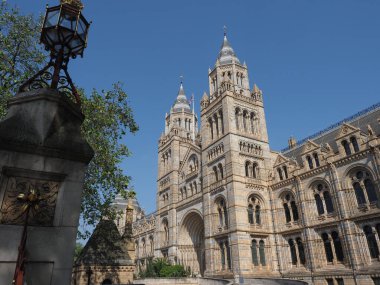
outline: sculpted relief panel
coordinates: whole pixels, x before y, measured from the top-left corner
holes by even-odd
[[[26,199],[30,191],[34,191],[36,194],[34,200],[33,206],[30,207],[28,218],[28,225],[53,226],[54,217],[58,193],[63,176],[58,174],[46,174],[38,172],[22,173],[18,170],[15,171],[6,171],[1,190],[3,196],[0,211],[0,223],[4,224],[23,225],[26,217],[27,207]],[[20,199],[20,197],[24,197],[24,199]]]

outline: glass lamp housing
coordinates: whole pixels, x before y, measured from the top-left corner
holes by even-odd
[[[79,55],[82,56],[87,43],[87,39],[89,24],[82,14],[81,9],[73,5],[65,3],[58,6],[51,7],[46,9],[46,13],[41,33],[41,41],[45,46],[46,49],[57,55],[62,52],[64,58],[75,57]]]

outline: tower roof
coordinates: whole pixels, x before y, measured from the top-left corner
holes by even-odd
[[[224,37],[220,52],[219,53],[218,58],[219,62],[221,65],[228,64],[235,62],[240,64],[240,62],[235,53],[232,47],[227,38],[226,32],[225,34],[224,32]]]
[[[186,96],[185,93],[182,82],[181,82],[177,97],[172,107],[174,113],[175,112],[181,112],[182,110],[191,112],[190,106]]]

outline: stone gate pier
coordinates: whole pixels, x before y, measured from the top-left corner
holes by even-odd
[[[19,93],[9,101],[7,115],[0,123],[0,284],[8,285],[12,284],[18,256],[18,248],[21,243],[23,228],[27,213],[28,219],[28,226],[25,250],[25,280],[27,285],[70,285],[73,260],[73,256],[79,219],[84,176],[87,165],[93,156],[93,151],[89,145],[82,136],[80,128],[84,118],[79,107],[57,90],[46,88]],[[25,199],[33,192],[33,205],[26,214]]]

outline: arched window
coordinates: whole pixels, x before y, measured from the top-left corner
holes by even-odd
[[[327,233],[323,233],[322,236],[322,238],[324,245],[326,257],[326,259],[328,262],[332,262],[333,260],[333,255],[331,243]]]
[[[219,179],[218,176],[218,170],[216,166],[214,166],[213,169],[214,175],[214,179],[216,183]]]
[[[135,246],[136,256],[139,257],[139,243],[137,239],[135,242]]]
[[[165,243],[168,243],[169,239],[169,233],[168,220],[166,219],[164,219],[162,223],[163,227],[163,239]]]
[[[212,118],[209,118],[208,123],[209,121],[210,131],[211,139],[214,139],[213,125],[213,121]]]
[[[328,213],[332,213],[334,212],[334,208],[333,204],[329,190],[329,188],[326,183],[318,183],[313,186],[314,191],[315,195],[314,195],[316,203],[318,214],[321,215],[325,213],[326,210],[327,212]]]
[[[317,209],[319,215],[323,215],[324,213],[324,208],[322,200],[319,194],[315,194],[314,198],[315,196],[315,198]]]
[[[375,203],[379,200],[378,199],[375,186],[373,182],[371,174],[367,171],[363,170],[356,170],[358,171],[351,172],[350,176],[352,181],[353,189],[354,189],[358,205],[363,205],[369,203]]]
[[[374,234],[371,227],[367,225],[363,228],[366,237],[369,250],[371,258],[378,258],[379,254],[379,249],[376,241],[375,232]]]
[[[248,115],[246,110],[244,110],[243,113],[243,128],[246,133],[247,131],[247,123]]]
[[[224,127],[223,114],[221,109],[219,112],[219,118],[221,121],[221,131],[220,129],[222,135],[223,133],[224,135]]]
[[[346,140],[343,140],[342,143],[342,145],[344,148],[346,155],[351,155],[351,150],[349,144]]]
[[[102,283],[102,285],[112,285],[112,281],[109,279],[105,279]]]
[[[252,168],[252,177],[256,179],[258,175],[258,167],[257,163],[253,163]]]
[[[279,177],[280,180],[283,180],[283,177],[281,168],[277,168],[277,170]]]
[[[219,136],[220,129],[219,131],[218,117],[217,114],[214,114],[214,120],[216,132],[216,137],[220,137]]]
[[[293,201],[295,200],[291,201],[291,207],[293,216],[293,220],[296,221],[300,220],[299,219],[298,211],[295,201]]]
[[[259,225],[261,224],[261,208],[260,204],[259,199],[253,196],[250,196],[248,200],[248,220],[250,224],[254,224]]]
[[[220,175],[220,179],[223,179],[224,178],[223,167],[221,163],[219,163],[218,166],[219,171]]]
[[[287,168],[286,166],[283,166],[283,171],[286,179],[288,179],[288,175]]]
[[[225,267],[225,251],[224,244],[225,243],[221,242],[219,244],[221,255],[221,262],[222,268],[224,271]]]
[[[219,208],[218,206],[218,210],[219,224],[221,226],[223,226],[223,220],[224,222],[223,217],[223,213],[222,208]]]
[[[286,221],[288,224],[291,220],[291,216],[288,204],[286,203],[283,204],[285,213]]]
[[[366,179],[364,180],[364,184],[367,194],[368,198],[370,203],[374,203],[377,202],[378,199],[376,193],[374,186],[371,180],[370,179]]]
[[[252,112],[250,115],[250,121],[251,129],[251,133],[255,133],[255,114]]]
[[[248,161],[246,161],[245,166],[245,176],[248,177],[249,177],[250,162]]]
[[[151,236],[149,237],[150,245],[150,253],[153,254],[154,250],[154,240],[153,236]]]
[[[323,195],[326,206],[327,212],[330,213],[334,212],[334,209],[331,197],[329,192],[328,191],[324,191],[326,192],[323,192]]]
[[[297,257],[295,245],[293,239],[289,239],[288,243],[289,245],[291,256],[292,263],[293,265],[297,265]]]
[[[303,243],[301,239],[302,238],[297,238],[297,242],[298,250],[300,261],[301,264],[305,264],[306,262],[305,253]]]
[[[334,244],[335,251],[337,260],[342,262],[344,259],[344,255],[342,246],[340,238],[337,232],[335,231],[334,230],[331,234],[332,239]]]
[[[319,158],[317,153],[313,153],[313,155],[315,162],[316,167],[319,167],[320,165]]]
[[[254,241],[253,239],[251,243],[251,247],[252,263],[256,266],[258,266],[259,265],[258,258],[257,246],[257,242],[254,238]]]
[[[354,188],[357,201],[358,205],[362,205],[366,203],[366,201],[363,190],[361,186],[358,182],[356,182],[353,184],[353,188]]]
[[[146,256],[146,242],[144,237],[142,240],[142,255],[145,256]]]
[[[359,147],[356,137],[354,137],[354,136],[350,138],[350,140],[354,150],[354,152],[359,152]]]
[[[218,200],[217,199],[216,205],[219,218],[219,225],[222,226],[228,226],[228,214],[226,204],[224,199],[222,198]]]
[[[239,130],[239,124],[240,126],[239,120],[240,114],[240,110],[241,109],[237,108],[235,110],[235,117],[236,129]]]
[[[259,245],[260,259],[260,263],[263,267],[264,266],[266,265],[265,250],[265,244],[263,240],[260,240]]]
[[[226,240],[225,244],[227,256],[227,263],[228,269],[231,269],[232,265],[231,258],[231,250],[229,246],[229,242],[227,241]]]
[[[227,228],[228,224],[228,214],[226,205],[225,204],[223,208],[224,218],[225,225]]]
[[[195,192],[195,193],[199,192],[197,190],[197,184],[194,180],[193,184]]]
[[[312,158],[308,155],[306,158],[308,163],[309,169],[313,169],[314,168]]]
[[[254,212],[253,207],[252,205],[248,205],[248,220],[249,224],[254,224]]]
[[[255,208],[255,216],[256,224],[261,224],[261,220],[260,215],[261,210],[260,205],[257,205]]]

